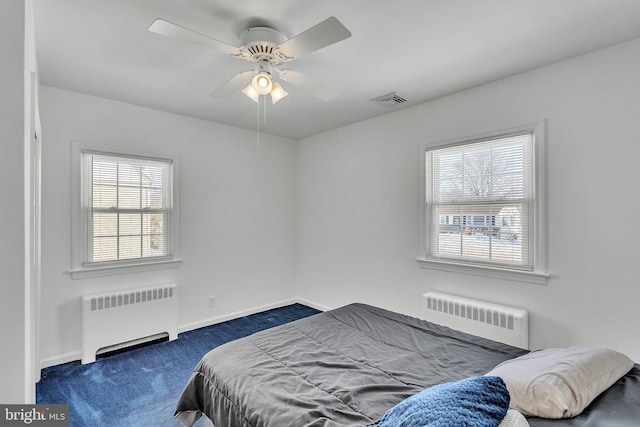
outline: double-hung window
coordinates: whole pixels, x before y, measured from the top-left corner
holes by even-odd
[[[528,281],[545,282],[544,266],[542,204],[542,125],[537,125],[488,136],[470,139],[435,147],[425,147],[424,152],[423,250],[425,255],[419,259],[425,267],[486,273],[499,276],[505,272],[513,278],[524,278]]]
[[[172,159],[106,152],[84,149],[79,151],[81,156],[78,224],[80,228],[76,253],[76,271],[101,270],[123,267],[169,264],[174,260],[173,241],[175,235],[174,216],[174,163]]]

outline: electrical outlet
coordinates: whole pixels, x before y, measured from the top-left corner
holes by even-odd
[[[209,305],[208,303],[209,308],[214,308],[216,305],[216,297],[214,296],[210,296],[209,299]]]

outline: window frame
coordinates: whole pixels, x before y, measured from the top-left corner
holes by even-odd
[[[73,279],[77,279],[130,272],[146,271],[178,267],[181,263],[179,237],[179,159],[175,156],[155,153],[141,152],[124,148],[73,141],[72,146],[71,170],[72,188],[72,210],[71,215],[72,243],[72,260],[69,273]],[[164,161],[170,163],[170,206],[169,211],[170,219],[167,232],[168,243],[167,254],[160,257],[138,258],[127,260],[85,262],[85,250],[87,246],[90,233],[84,231],[83,198],[86,184],[83,163],[85,153],[135,159]]]
[[[546,208],[545,167],[546,119],[537,122],[476,135],[428,144],[422,144],[420,148],[420,195],[419,199],[420,217],[419,254],[416,260],[421,268],[461,273],[538,284],[546,284],[549,276],[546,270],[546,231],[545,216]],[[428,256],[431,245],[431,224],[430,211],[427,207],[427,173],[429,169],[426,163],[427,152],[434,150],[476,143],[529,132],[533,135],[532,177],[534,202],[533,213],[533,231],[531,235],[533,242],[533,249],[532,253],[533,261],[531,270],[523,270],[520,266],[496,265],[460,261],[432,257]]]

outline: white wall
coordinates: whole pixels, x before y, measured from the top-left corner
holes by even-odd
[[[40,353],[45,366],[79,358],[81,346],[80,298],[83,294],[150,284],[174,282],[179,285],[179,323],[181,327],[192,327],[235,313],[289,300],[294,297],[295,227],[295,141],[263,134],[257,147],[255,132],[248,131],[49,87],[42,87],[40,92],[43,136],[42,237],[42,324]],[[180,223],[182,264],[179,268],[73,280],[67,272],[70,268],[71,214],[71,141],[127,147],[132,150],[178,156],[180,164]],[[208,309],[208,296],[217,296],[217,307]]]
[[[298,296],[332,308],[356,300],[419,316],[422,311],[422,294],[432,289],[524,308],[530,310],[531,348],[574,345],[602,345],[616,348],[640,362],[640,340],[635,338],[640,321],[640,285],[637,272],[640,232],[636,221],[640,206],[639,188],[640,178],[640,40],[637,40],[410,108],[299,141],[297,166],[298,245],[297,278]],[[547,245],[550,280],[543,286],[419,268],[415,260],[418,254],[419,146],[530,123],[547,117]]]
[[[0,340],[2,347],[0,354],[0,362],[4,368],[0,370],[0,403],[20,403],[24,401],[26,364],[25,355],[25,222],[24,202],[25,194],[24,169],[24,116],[25,102],[24,83],[25,9],[24,2],[20,0],[11,0],[0,2],[0,58],[0,136],[0,156],[2,163],[0,170],[0,193],[2,197],[2,203],[0,227],[1,242],[0,247],[0,258],[2,265],[0,277],[0,288],[3,294],[0,300]]]

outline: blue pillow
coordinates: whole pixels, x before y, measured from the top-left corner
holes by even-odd
[[[474,427],[497,427],[506,415],[510,402],[509,393],[502,379],[496,376],[483,376],[470,378],[456,382],[437,385],[422,391],[402,401],[392,408],[388,410],[382,418],[369,426],[382,427],[461,427],[465,426]]]

